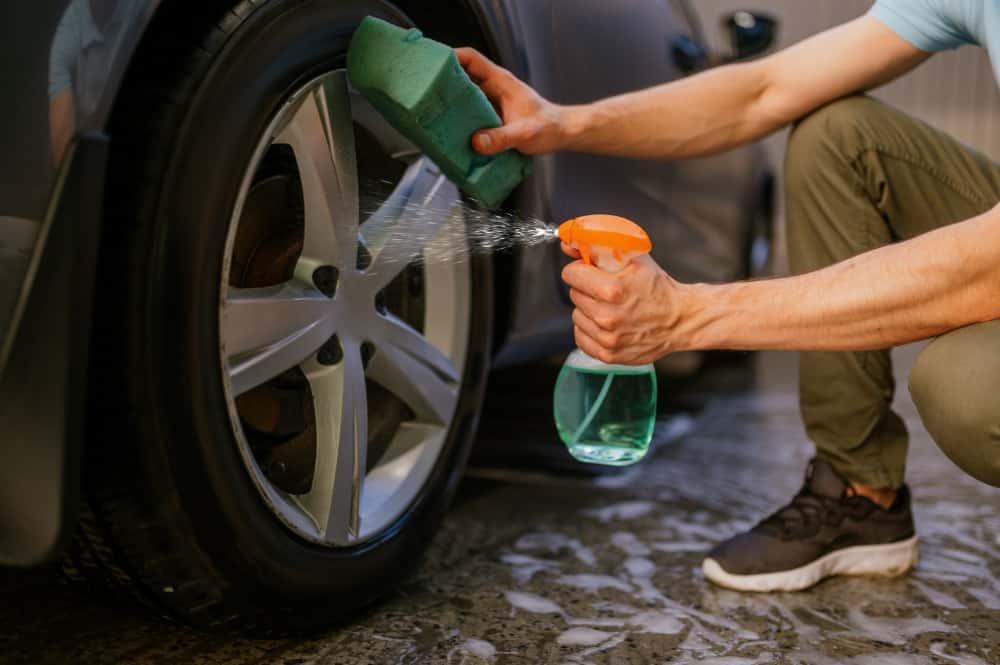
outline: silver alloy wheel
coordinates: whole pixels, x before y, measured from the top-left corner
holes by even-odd
[[[434,467],[455,414],[470,331],[470,265],[465,261],[427,261],[423,266],[423,329],[377,306],[378,295],[426,252],[438,256],[465,245],[465,223],[457,190],[428,159],[419,156],[349,88],[345,71],[337,70],[313,80],[289,98],[259,142],[233,212],[224,259],[219,322],[222,369],[231,421],[245,463],[268,507],[295,533],[313,542],[329,546],[355,545],[384,531],[412,503]],[[228,283],[235,238],[244,215],[248,192],[266,152],[276,146],[291,148],[298,173],[304,215],[301,248],[290,280],[264,288],[239,288]],[[312,399],[315,437],[314,464],[308,490],[297,494],[278,487],[261,468],[245,432],[236,398],[296,368],[305,376]],[[361,224],[355,144],[355,124],[370,133],[390,155],[408,162],[403,176],[384,203]],[[405,404],[411,417],[400,423],[377,460],[366,459],[369,447],[369,388],[373,382]]]

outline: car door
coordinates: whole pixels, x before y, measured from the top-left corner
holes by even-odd
[[[518,202],[522,210],[556,223],[583,214],[602,212],[622,215],[643,224],[653,241],[653,256],[677,278],[686,281],[721,281],[742,276],[747,200],[753,177],[753,149],[747,147],[721,156],[677,161],[629,159],[565,152],[536,159],[536,170]],[[580,104],[672,81],[708,65],[708,56],[686,5],[674,0],[506,0],[507,8],[517,29],[524,71],[519,73],[544,96],[562,104]],[[566,295],[558,281],[558,247],[542,246],[522,252],[518,284],[533,284],[532,289],[517,289],[510,342],[499,360],[523,356],[517,347],[551,348],[553,335],[567,337],[571,332]],[[672,109],[663,109],[667,122]]]

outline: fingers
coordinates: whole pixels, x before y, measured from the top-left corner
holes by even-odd
[[[623,287],[613,274],[608,273],[593,266],[589,266],[580,261],[576,261],[565,267],[562,272],[562,279],[571,287],[594,299],[608,303],[619,304],[624,300],[625,295]]]
[[[571,300],[576,307],[602,331],[615,331],[622,321],[617,309],[607,304],[594,299],[572,288],[570,294]]]
[[[585,353],[591,357],[606,363],[613,363],[613,356],[581,328],[574,326],[574,334],[576,345]]]
[[[471,78],[491,101],[503,110],[505,106],[505,102],[520,83],[506,70],[492,62],[473,48],[464,47],[455,50],[456,56]],[[493,155],[518,146],[534,135],[536,123],[524,120],[507,122],[503,126],[479,131],[474,134],[472,141],[473,148],[479,153],[485,155]]]
[[[580,256],[580,251],[564,243],[561,243],[561,248],[562,252],[571,258],[575,259],[579,259],[581,255]]]
[[[596,321],[578,308],[572,312],[572,320],[575,326],[584,332],[592,339],[606,349],[611,350],[615,350],[621,341],[621,335],[615,331],[602,328]]]
[[[487,79],[497,71],[502,69],[475,49],[470,47],[461,47],[455,49],[455,53],[460,65],[464,68],[470,77],[474,82],[479,83]]]
[[[472,80],[480,87],[490,100],[496,103],[500,103],[502,96],[515,78],[505,69],[497,65],[474,49],[464,47],[455,50],[456,56],[460,64]]]

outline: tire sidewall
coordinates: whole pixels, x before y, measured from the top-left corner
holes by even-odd
[[[369,13],[403,24],[407,19],[385,3],[276,0],[255,8],[233,35],[202,79],[186,108],[170,157],[154,225],[144,312],[145,333],[138,338],[150,341],[145,359],[147,393],[156,403],[143,457],[147,473],[162,480],[150,486],[157,504],[167,509],[176,537],[192,539],[211,573],[244,601],[278,612],[308,604],[336,604],[336,611],[353,609],[378,597],[407,572],[434,533],[462,469],[476,425],[485,381],[492,311],[489,262],[473,261],[471,276],[476,293],[472,299],[469,354],[455,419],[434,469],[412,505],[381,535],[352,548],[324,548],[301,539],[284,526],[266,504],[245,467],[230,421],[221,369],[219,335],[219,288],[229,221],[249,162],[263,132],[290,93],[324,72],[344,67],[347,46],[355,25]]]

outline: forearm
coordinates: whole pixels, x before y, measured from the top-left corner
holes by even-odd
[[[767,135],[832,100],[885,83],[925,61],[929,54],[919,51],[872,18],[866,16],[814,36],[783,51],[753,63],[728,65],[671,83],[585,105],[563,108],[562,149],[642,158],[683,158],[714,154]]]
[[[873,251],[819,271],[795,277],[724,285],[693,285],[685,287],[678,324],[678,336],[687,348],[712,349],[861,350],[885,348],[937,335],[973,323],[1000,318],[1000,209],[994,209],[980,217]]]
[[[725,66],[674,82],[585,105],[566,108],[566,150],[642,158],[685,158],[721,152],[774,131],[792,119],[778,116],[769,116],[760,101],[768,91],[764,65],[759,62]]]
[[[73,97],[71,91],[67,88],[53,99],[49,111],[49,120],[50,146],[53,163],[57,168],[62,160],[66,149],[75,131],[75,110]]]

